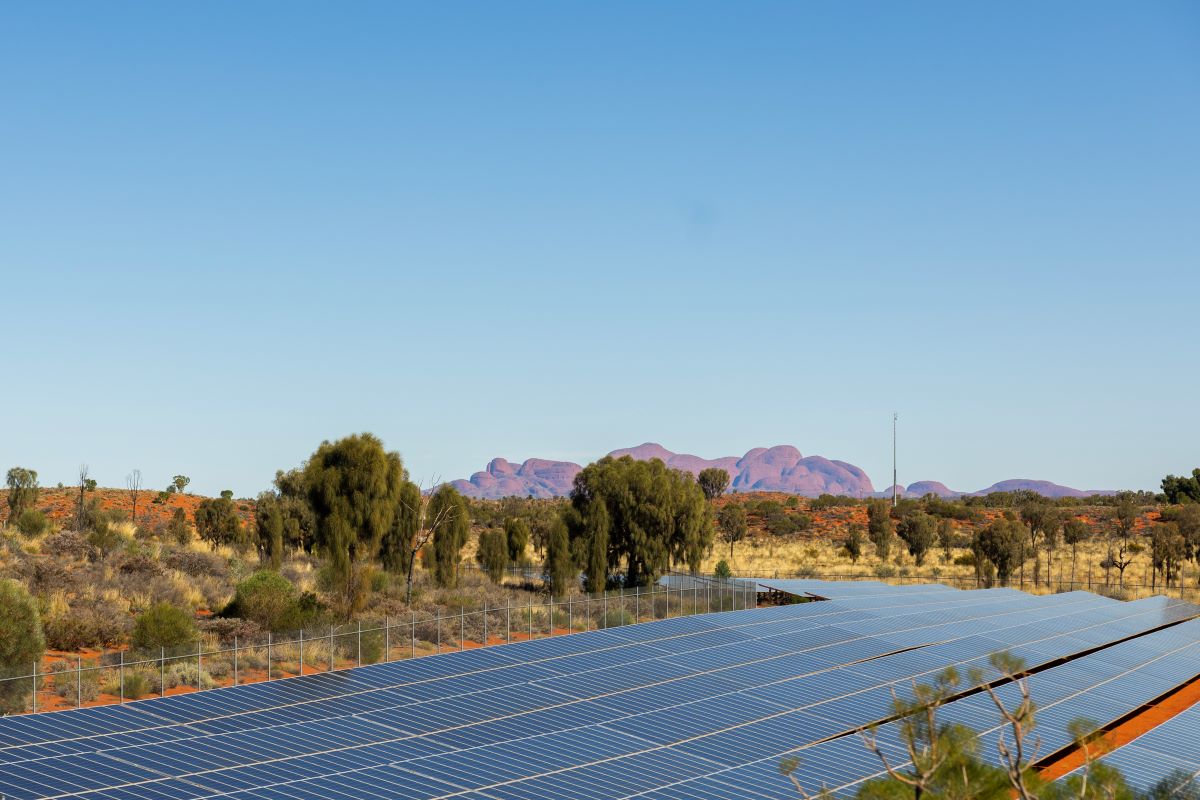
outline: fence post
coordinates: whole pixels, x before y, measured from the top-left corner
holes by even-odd
[[[333,626],[330,624],[329,635],[328,664],[328,671],[333,671],[334,667],[334,643]]]
[[[234,675],[234,686],[238,686],[239,644],[238,638],[235,634],[234,649],[234,661],[233,665]]]
[[[482,637],[483,639],[482,646],[487,646],[488,642],[488,626],[487,607],[487,603],[485,599],[482,612],[483,618],[483,630]]]
[[[569,612],[568,617],[568,632],[574,632],[573,623],[573,596],[569,596],[568,601]]]
[[[78,709],[81,705],[81,657],[77,655],[77,666],[76,689],[76,706]]]
[[[196,687],[198,692],[202,690],[201,683],[202,659],[202,642],[197,640],[197,682]]]
[[[385,635],[385,646],[384,663],[388,663],[390,659],[390,628],[388,615],[385,615],[384,625]]]
[[[415,659],[415,632],[416,616],[415,611],[411,611],[411,624],[410,649],[411,657]]]
[[[437,634],[436,638],[437,642],[437,653],[441,654],[441,619],[440,606],[436,609],[437,615]]]
[[[356,661],[358,666],[362,666],[361,641],[361,618],[357,625],[357,654]]]
[[[554,635],[555,623],[554,607],[553,596],[551,596],[548,605],[548,635],[552,637]]]
[[[272,636],[270,631],[268,631],[267,656],[267,680],[271,681],[271,658]]]
[[[532,607],[532,600],[531,596],[529,600],[528,611],[528,639],[532,641],[533,635]]]
[[[165,696],[165,647],[160,645],[160,697]]]
[[[635,622],[640,622],[640,587],[635,585]]]
[[[465,627],[465,606],[460,604],[460,635],[459,639],[460,645],[460,652],[464,649]]]
[[[119,677],[120,689],[120,703],[124,704],[124,665],[123,650],[119,651],[120,657]]]
[[[603,627],[607,630],[608,624],[608,614],[607,589],[605,589],[603,596],[603,605],[604,623]]]
[[[506,609],[506,641],[510,644],[512,640],[511,635],[511,597],[509,603]]]
[[[32,689],[32,713],[37,713],[37,694],[38,686],[37,682],[38,666],[36,660],[33,664],[32,679],[33,684]]]

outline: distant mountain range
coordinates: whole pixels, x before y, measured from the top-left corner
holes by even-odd
[[[824,493],[857,497],[891,497],[892,488],[877,493],[863,469],[849,463],[817,456],[803,456],[797,448],[787,445],[752,449],[744,455],[710,459],[675,453],[654,442],[617,450],[608,454],[617,457],[628,455],[639,460],[660,459],[669,466],[696,474],[710,466],[727,470],[731,480],[730,489],[741,492],[774,491],[814,497]],[[509,496],[557,497],[569,494],[575,476],[583,467],[571,462],[530,458],[517,466],[503,458],[494,458],[483,471],[450,483],[459,491],[469,497],[493,499]],[[920,481],[898,489],[902,497],[918,497],[931,493],[944,497],[955,497],[966,494],[980,495],[998,491],[1032,490],[1049,497],[1082,497],[1095,494],[1112,494],[1112,490],[1079,490],[1042,480],[1009,479],[975,492],[953,491],[938,481]]]

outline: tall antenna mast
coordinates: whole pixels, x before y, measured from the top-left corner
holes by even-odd
[[[893,507],[896,507],[898,503],[898,490],[896,456],[896,434],[898,414],[894,412],[893,415],[893,501]]]

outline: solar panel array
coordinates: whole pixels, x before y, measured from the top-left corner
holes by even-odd
[[[123,800],[171,798],[467,798],[471,800],[748,797],[794,797],[794,790],[778,771],[779,757],[796,751],[808,785],[848,786],[879,771],[879,763],[850,732],[889,716],[892,693],[950,664],[985,665],[988,653],[1011,648],[1034,666],[1100,647],[1107,648],[1077,661],[1089,666],[1058,674],[1053,685],[1063,704],[1087,696],[1100,714],[1119,712],[1125,691],[1088,692],[1079,683],[1146,661],[1150,687],[1167,684],[1186,671],[1174,657],[1199,637],[1185,625],[1147,633],[1194,616],[1200,608],[1159,598],[1124,604],[1081,592],[1035,597],[1007,589],[961,592],[941,586],[878,587],[848,590],[835,600],[679,618],[115,706],[0,719],[0,794],[10,800],[59,797]]]
[[[1145,792],[1163,781],[1169,781],[1172,793],[1179,788],[1174,784],[1174,777],[1189,776],[1193,779],[1200,779],[1200,705],[1194,705],[1102,758],[1102,761],[1119,769],[1130,785]]]

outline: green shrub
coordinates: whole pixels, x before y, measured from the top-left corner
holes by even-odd
[[[603,616],[603,628],[617,627],[631,624],[635,622],[633,614],[624,609],[611,610]]]
[[[126,671],[124,679],[124,698],[134,700],[138,699],[149,693],[151,688],[151,680],[146,674],[140,671]]]
[[[192,615],[181,609],[166,603],[157,603],[137,617],[132,638],[132,645],[138,649],[151,650],[180,648],[195,643],[199,637]]]
[[[727,561],[722,559],[717,564],[714,569],[714,577],[720,580],[727,580],[733,577],[733,573],[731,568]]]
[[[234,598],[222,614],[253,621],[266,630],[275,631],[297,629],[302,624],[296,587],[283,576],[273,571],[265,570],[254,573],[237,585]]]
[[[116,645],[124,639],[130,628],[128,617],[123,613],[104,604],[71,609],[65,614],[49,618],[45,621],[44,630],[48,646],[54,650],[77,651],[82,649]]]
[[[884,579],[895,577],[897,572],[896,567],[886,564],[879,564],[874,569],[874,573],[876,577]]]
[[[47,532],[50,527],[49,521],[43,512],[32,508],[27,508],[21,512],[16,521],[16,527],[22,534],[28,537],[35,537]]]
[[[30,672],[40,660],[45,650],[45,639],[36,602],[20,584],[12,580],[0,580],[0,640],[0,671],[10,674],[22,674]],[[0,686],[0,710],[15,711],[24,709],[27,685],[18,681],[1,681]]]

